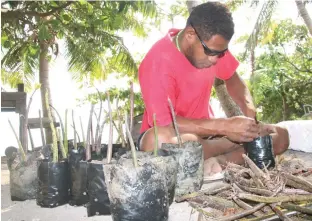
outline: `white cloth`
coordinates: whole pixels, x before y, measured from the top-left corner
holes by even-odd
[[[311,152],[312,154],[312,120],[296,120],[292,121],[284,121],[276,124],[279,126],[285,127],[288,131],[289,135],[289,140],[290,142],[289,149],[307,152]]]

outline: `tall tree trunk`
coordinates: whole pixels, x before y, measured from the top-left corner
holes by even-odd
[[[41,96],[43,115],[44,117],[48,117],[47,109],[45,103],[46,103],[45,94],[47,90],[48,92],[49,98],[49,104],[52,105],[51,93],[50,89],[49,78],[49,61],[47,55],[48,55],[48,51],[49,45],[43,42],[41,43],[40,44],[40,51],[39,70],[39,81],[41,85],[40,92],[41,90]],[[45,128],[46,138],[46,143],[48,144],[52,143],[52,132],[50,128]],[[52,113],[53,121],[55,121],[55,118],[53,112]]]
[[[250,57],[251,67],[251,77],[255,76],[254,75],[255,69],[255,49],[254,49],[252,50],[251,51]]]
[[[307,9],[305,8],[304,1],[300,0],[295,0],[298,10],[298,11],[300,15],[303,19],[308,29],[310,34],[312,35],[312,22],[311,18],[308,13]]]
[[[217,78],[215,78],[214,85],[220,104],[225,113],[227,117],[242,115],[242,113],[240,109],[232,99],[229,95],[227,91],[226,86],[224,81]],[[193,10],[193,8],[202,3],[201,1],[186,1],[189,13]]]

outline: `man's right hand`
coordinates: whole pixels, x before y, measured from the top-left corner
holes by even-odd
[[[260,135],[260,125],[256,123],[254,119],[242,116],[235,116],[237,117],[233,117],[225,119],[225,123],[223,125],[223,134],[227,136],[230,140],[237,142],[248,142],[252,141]]]

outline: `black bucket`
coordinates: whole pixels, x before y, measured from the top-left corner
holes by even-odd
[[[275,166],[275,160],[273,150],[273,145],[272,138],[269,134],[265,136],[259,137],[255,139],[251,142],[247,142],[242,145],[244,146],[247,156],[261,169],[265,168],[263,167],[270,168],[274,168]]]
[[[68,203],[69,197],[69,174],[68,163],[67,161],[57,162],[55,163],[48,160],[43,160],[39,162],[38,173],[38,188],[36,201],[38,206],[51,208],[59,206]]]

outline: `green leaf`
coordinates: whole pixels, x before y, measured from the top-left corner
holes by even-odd
[[[65,21],[69,22],[71,19],[71,17],[67,14],[63,14],[62,17]]]
[[[45,24],[41,24],[43,25],[40,25],[39,29],[38,38],[40,41],[46,40],[51,38],[51,36],[47,27]]]
[[[87,3],[87,1],[85,0],[79,0],[79,3],[82,5],[86,5]]]
[[[7,40],[3,43],[3,47],[6,48],[10,48],[11,44],[12,43],[8,40]]]

